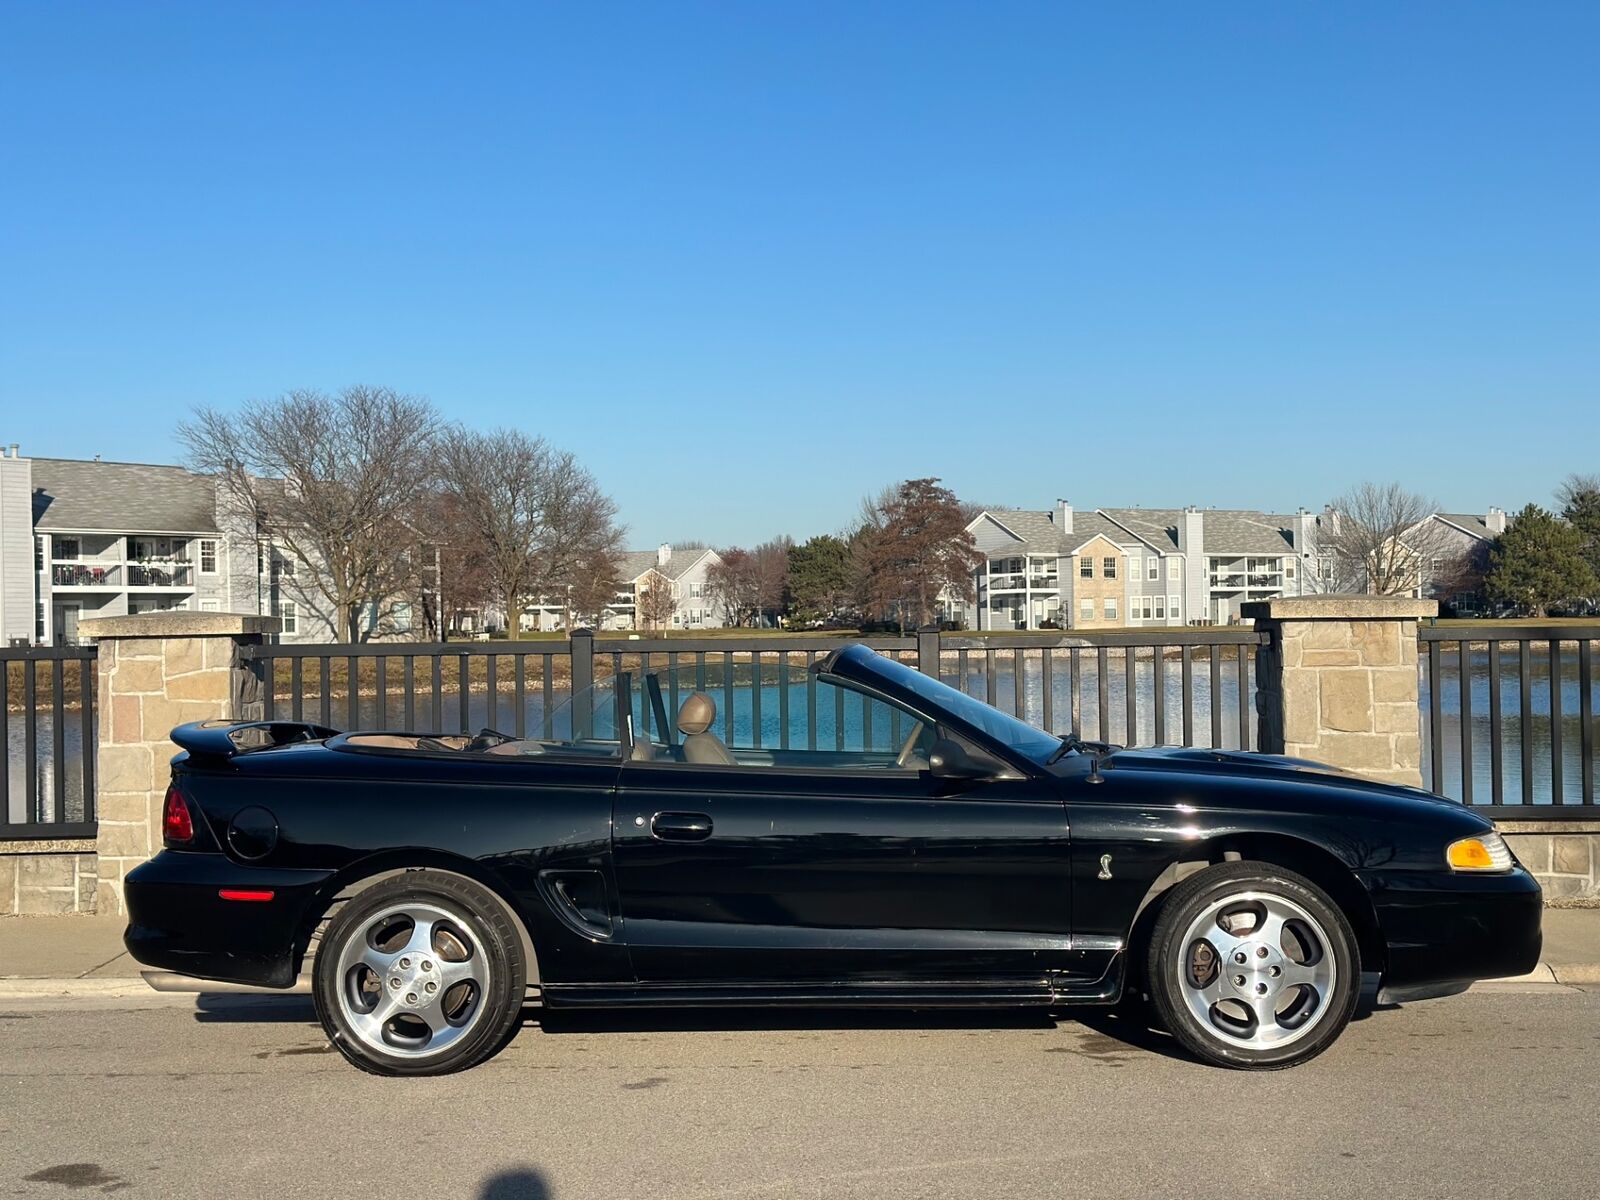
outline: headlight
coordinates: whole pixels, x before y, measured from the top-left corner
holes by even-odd
[[[1458,871],[1492,872],[1510,870],[1513,865],[1512,854],[1501,836],[1494,831],[1474,836],[1451,843],[1447,850],[1447,860],[1451,868]]]

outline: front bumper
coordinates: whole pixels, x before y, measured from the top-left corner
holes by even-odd
[[[123,940],[134,960],[153,968],[211,980],[283,988],[293,986],[298,972],[300,943],[333,872],[255,868],[240,865],[219,854],[165,851],[130,872],[124,882],[124,897],[130,921]],[[267,902],[240,902],[221,899],[221,889],[271,890],[275,896]]]
[[[1535,878],[1519,866],[1500,875],[1442,872],[1381,874],[1367,881],[1386,948],[1382,987],[1396,996],[1443,994],[1479,980],[1526,974],[1537,966],[1542,948],[1542,892]]]

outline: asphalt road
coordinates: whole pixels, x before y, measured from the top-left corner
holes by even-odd
[[[1550,987],[1471,994],[1368,1014],[1324,1057],[1295,1071],[1250,1075],[1209,1069],[1176,1056],[1164,1040],[1087,1011],[1081,1021],[1020,1014],[691,1014],[530,1024],[503,1055],[473,1072],[443,1079],[385,1080],[359,1074],[329,1051],[303,999],[0,1000],[0,1196],[353,1197],[531,1200],[627,1197],[1092,1197],[1594,1196],[1600,1176],[1600,992]]]

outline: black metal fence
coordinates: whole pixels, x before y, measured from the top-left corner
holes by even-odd
[[[520,736],[549,735],[558,707],[574,693],[619,672],[662,671],[669,705],[693,689],[719,696],[724,737],[732,746],[817,746],[846,738],[872,740],[871,713],[819,712],[815,680],[807,668],[839,646],[859,642],[1055,733],[1071,730],[1098,740],[1250,748],[1253,742],[1254,652],[1264,636],[1250,629],[1213,627],[1070,634],[978,636],[925,632],[914,636],[855,639],[822,636],[662,638],[576,634],[569,640],[459,644],[275,645],[246,648],[243,654],[258,679],[263,717],[316,720],[354,730],[405,728],[440,733],[472,732],[485,727]]]
[[[0,776],[0,841],[94,836],[96,829],[95,790],[96,652],[93,647],[50,646],[0,649],[0,739],[6,750],[5,771]]]
[[[1497,819],[1545,819],[1562,815],[1593,815],[1596,809],[1596,736],[1594,668],[1600,625],[1480,623],[1422,627],[1419,635],[1424,664],[1422,689],[1425,778],[1430,789],[1488,811]]]

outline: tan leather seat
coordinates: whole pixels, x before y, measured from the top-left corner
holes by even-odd
[[[725,744],[709,731],[716,719],[717,711],[715,703],[709,695],[696,691],[684,700],[677,718],[677,728],[684,737],[684,758],[686,762],[713,765],[735,765],[735,761]]]

